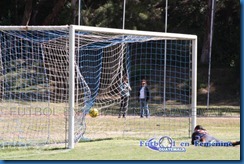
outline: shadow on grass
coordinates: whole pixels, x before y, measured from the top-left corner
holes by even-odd
[[[101,141],[110,140],[114,140],[114,138],[106,138],[96,139],[82,138],[79,142],[79,143],[86,142],[94,142]]]

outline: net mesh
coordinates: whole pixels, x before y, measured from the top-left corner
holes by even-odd
[[[94,102],[94,106],[100,110],[100,115],[96,119],[87,117],[87,129],[85,135],[89,138],[96,138],[119,137],[123,136],[137,138],[146,138],[154,136],[170,135],[176,138],[189,137],[191,109],[191,56],[192,44],[190,40],[166,40],[162,38],[155,37],[127,36],[116,36],[117,39],[110,40],[112,45],[109,51],[105,47],[100,47],[101,51],[107,50],[103,53],[103,67],[100,83],[99,93]],[[122,83],[121,79],[126,74],[129,78],[129,82],[132,89],[129,100],[129,105],[126,119],[119,119],[120,107],[121,100],[119,86]],[[140,115],[140,107],[138,94],[140,89],[141,79],[146,79],[150,93],[149,107],[150,117],[141,119]],[[165,44],[167,49],[166,58],[164,54]],[[117,64],[113,66],[115,59]],[[103,84],[108,81],[107,85]]]
[[[102,138],[125,137],[146,138],[156,136],[169,135],[173,137],[189,137],[191,106],[191,64],[192,40],[180,40],[158,37],[135,35],[117,35],[109,33],[95,32],[87,32],[76,30],[75,35],[75,131],[75,143],[84,138],[98,139]],[[52,144],[62,143],[67,144],[68,137],[69,79],[69,28],[65,30],[0,30],[0,96],[1,100],[0,107],[0,146],[18,146]],[[128,110],[126,118],[118,118],[121,102],[120,87],[123,75],[127,75],[132,89],[130,94]],[[150,117],[146,118],[140,118],[140,105],[138,101],[138,95],[142,78],[146,79],[150,93],[149,107]],[[98,108],[99,116],[94,118],[90,117],[88,113],[91,108]],[[164,55],[165,47],[168,51]]]

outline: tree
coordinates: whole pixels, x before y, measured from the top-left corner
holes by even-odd
[[[68,0],[57,0],[54,4],[52,10],[51,14],[50,12],[49,14],[44,20],[42,24],[45,25],[55,24],[55,20],[58,15],[64,7],[64,6],[67,1]],[[49,2],[50,1],[46,2],[49,3]]]
[[[0,4],[1,8],[0,13],[0,25],[54,25],[77,24],[78,0],[0,0]],[[168,3],[168,32],[179,33],[194,34],[198,36],[198,52],[200,63],[207,63],[209,55],[209,35],[211,16],[211,4],[212,0],[183,0],[179,1],[175,0],[170,0]],[[215,64],[228,66],[230,65],[238,65],[240,53],[240,1],[236,0],[231,1],[225,0],[218,1],[214,0],[216,4],[214,23],[214,30],[212,50],[212,63]],[[143,30],[150,31],[159,31],[164,32],[165,12],[165,0],[160,1],[156,0],[147,1],[145,0],[127,0],[126,4],[125,29]],[[81,17],[82,25],[93,26],[117,28],[122,28],[123,8],[123,1],[113,0],[81,0]]]
[[[26,3],[24,12],[22,22],[21,24],[24,25],[28,25],[31,18],[32,12],[32,2],[34,1],[30,0],[25,0]]]
[[[53,1],[47,0],[27,0],[23,1],[15,1],[15,5],[13,6],[18,6],[17,10],[20,16],[22,12],[22,8],[24,8],[23,12],[23,16],[20,24],[23,25],[45,25],[58,24],[60,16],[65,11],[68,9],[69,11],[72,10],[72,12],[67,12],[66,17],[73,17],[73,19],[69,19],[69,23],[74,23],[76,15],[76,10],[75,5],[76,7],[77,0],[51,0]],[[67,5],[68,3],[72,5]]]

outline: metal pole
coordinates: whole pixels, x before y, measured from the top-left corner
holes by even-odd
[[[197,121],[197,38],[192,41],[192,108],[191,106],[192,110],[191,119],[192,119],[191,126],[191,130],[189,135],[194,132],[194,129],[196,125]]]
[[[208,86],[207,101],[207,109],[209,109],[209,104],[210,92],[211,86],[210,82],[211,74],[211,58],[212,46],[212,42],[213,28],[214,10],[215,0],[212,0],[211,11],[211,18],[210,31],[210,35],[209,50],[209,61],[208,76]]]
[[[81,10],[80,12],[81,8],[80,6],[81,4],[81,0],[79,0],[78,9],[78,25],[80,25],[80,14]]]
[[[166,63],[167,57],[167,41],[165,38],[164,53],[164,90],[163,94],[164,94],[163,99],[164,113],[166,109],[166,69],[167,61]],[[168,0],[166,0],[165,15],[165,33],[167,33],[167,17],[168,13],[167,15],[168,11],[167,12],[168,8]]]
[[[74,93],[75,87],[75,65],[74,67],[75,59],[75,35],[74,37],[75,31],[73,25],[71,25],[69,31],[69,68],[69,124],[68,141],[68,147],[69,149],[73,149],[74,147],[74,99],[75,91]]]
[[[166,0],[165,14],[165,34],[167,31],[167,22],[168,8],[168,0]]]
[[[124,47],[124,42],[122,42],[121,53],[122,51],[122,57],[121,55],[122,59],[120,64],[121,66],[121,73],[120,71],[121,77],[123,77],[124,63],[124,54],[125,56]],[[123,19],[122,28],[124,31],[125,27],[125,18],[126,4],[126,0],[124,0],[123,9]],[[124,37],[123,35],[123,39],[124,41]],[[128,78],[129,80],[129,77]]]
[[[126,28],[125,27],[125,12],[126,4],[126,0],[124,0],[123,13],[123,22],[122,29]]]
[[[79,82],[78,84],[79,80],[77,75],[76,80],[76,98],[77,108],[78,106],[78,98],[79,96],[78,97],[79,93],[78,95],[79,91]],[[80,27],[80,21],[81,17],[80,19],[81,15],[80,17],[81,13],[81,0],[79,0],[78,5],[78,24]],[[77,55],[78,53],[77,58],[77,64],[79,67],[79,51],[80,47],[79,49],[80,44],[79,40],[81,39],[78,37],[78,42]]]

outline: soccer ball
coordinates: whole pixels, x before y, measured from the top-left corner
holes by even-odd
[[[89,115],[92,117],[97,117],[99,114],[98,110],[96,108],[92,108],[91,110],[90,108]]]

